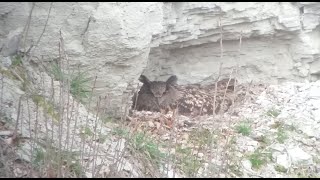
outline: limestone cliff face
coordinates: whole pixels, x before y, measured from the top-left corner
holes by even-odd
[[[319,13],[320,3],[272,2],[204,2],[200,3],[184,2],[165,3],[165,10],[164,26],[167,30],[154,38],[149,58],[149,64],[145,74],[154,78],[159,75],[166,77],[170,74],[176,74],[179,78],[179,83],[184,84],[199,82],[210,82],[218,76],[220,61],[222,64],[222,73],[226,76],[230,73],[232,68],[238,67],[238,76],[242,82],[251,80],[272,83],[277,83],[286,80],[298,80],[307,79],[314,80],[319,78],[319,41]],[[222,31],[222,47],[223,53],[221,58],[221,48],[220,43]]]
[[[79,67],[84,71],[88,71],[89,75],[93,77],[97,76],[95,93],[96,97],[100,95],[104,96],[109,94],[111,98],[111,106],[117,109],[121,104],[121,96],[126,90],[130,83],[138,82],[137,79],[147,64],[149,52],[153,34],[159,34],[163,27],[162,24],[162,3],[148,3],[90,2],[54,2],[52,5],[46,28],[38,45],[32,49],[33,58],[36,62],[40,60],[44,62],[51,61],[59,57],[59,46],[60,30],[65,42],[65,48],[71,69],[75,70]],[[50,7],[50,3],[36,3],[33,9],[28,34],[25,45],[23,31],[28,19],[33,3],[3,2],[0,5],[0,47],[2,47],[1,55],[5,57],[14,54],[17,50],[26,51],[32,44],[36,44],[44,29]]]
[[[19,51],[25,51],[41,37],[37,46],[32,49],[33,61],[51,61],[59,57],[59,45],[60,30],[65,42],[65,47],[71,69],[80,68],[87,71],[92,76],[97,76],[95,96],[110,94],[112,109],[117,110],[123,100],[122,95],[138,82],[139,75],[143,73],[152,79],[166,79],[169,75],[174,74],[178,76],[180,84],[203,82],[210,83],[218,74],[220,61],[222,64],[222,75],[227,76],[233,68],[238,67],[238,76],[242,82],[251,80],[275,83],[287,80],[295,80],[300,81],[306,79],[312,80],[319,79],[320,69],[319,53],[320,49],[320,34],[319,30],[320,3],[310,2],[187,2],[142,2],[138,3],[124,2],[53,2],[47,23],[47,18],[51,3],[36,3],[31,14],[28,36],[24,32],[33,3],[25,2],[0,2],[0,36],[1,60]],[[222,31],[222,53],[220,43]]]

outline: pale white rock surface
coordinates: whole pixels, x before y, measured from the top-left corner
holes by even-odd
[[[264,143],[268,144],[265,151],[272,153],[272,161],[267,163],[268,164],[258,171],[262,177],[293,177],[298,176],[299,172],[305,171],[307,167],[312,169],[310,173],[315,176],[316,176],[317,171],[315,171],[318,159],[319,140],[320,134],[319,132],[320,124],[319,118],[317,118],[318,108],[318,98],[320,91],[316,91],[319,87],[319,81],[313,82],[303,82],[305,83],[288,82],[277,85],[268,86],[265,92],[261,93],[257,99],[257,101],[249,105],[245,104],[239,114],[242,119],[252,118],[254,114],[258,114],[260,118],[254,118],[253,134],[258,134],[258,132],[262,132],[267,139]],[[275,107],[280,114],[274,117],[267,114],[267,112],[269,107]],[[247,138],[246,143],[242,143],[243,147],[238,149],[240,152],[250,140]],[[262,103],[267,101],[270,106],[266,108]],[[254,110],[250,112],[247,111],[248,106]],[[282,172],[286,169],[289,172]],[[270,164],[272,168],[267,168]],[[285,168],[282,171],[281,167]],[[280,167],[276,168],[278,164]]]
[[[273,149],[277,151],[282,152],[285,150],[285,146],[282,144],[273,144],[275,145],[271,146],[271,149]]]
[[[151,50],[149,68],[144,73],[156,79],[159,74],[165,79],[168,74],[177,74],[181,84],[204,82],[212,82],[218,74],[219,68],[219,63],[223,61],[222,74],[226,77],[230,73],[232,68],[238,67],[238,76],[241,81],[248,81],[253,80],[274,83],[281,82],[284,80],[302,80],[302,78],[318,79],[319,67],[319,41],[317,40],[320,36],[318,28],[319,20],[319,14],[317,10],[320,8],[320,3],[274,2],[203,2],[199,3],[185,2],[177,3],[165,3],[166,10],[170,15],[167,16],[164,22],[168,30],[159,35],[154,38],[153,48]],[[221,35],[219,24],[222,24],[223,52],[223,56],[221,59],[220,40]]]
[[[112,139],[111,128],[105,125],[97,115],[92,113],[88,112],[85,106],[77,101],[73,101],[73,97],[64,91],[61,95],[59,89],[60,85],[60,81],[53,81],[55,93],[54,102],[50,99],[52,91],[50,83],[52,79],[44,72],[39,72],[35,69],[30,69],[33,74],[35,84],[30,83],[28,87],[32,88],[32,92],[25,93],[21,82],[9,76],[11,68],[3,74],[0,74],[1,95],[0,114],[1,115],[0,122],[13,129],[17,123],[18,133],[22,137],[27,137],[27,140],[21,142],[16,153],[21,159],[28,162],[32,162],[37,154],[35,149],[46,151],[45,146],[48,139],[54,147],[60,147],[59,143],[61,140],[61,148],[73,152],[83,151],[84,155],[83,159],[88,160],[87,165],[87,169],[84,169],[84,173],[90,174],[94,166],[99,166],[104,168],[96,172],[100,175],[94,175],[103,177],[110,172],[109,166],[113,163],[115,157],[125,151],[125,147],[126,139]],[[131,172],[133,177],[140,177],[142,172],[135,168],[127,169],[132,166],[131,160],[125,159],[123,160],[127,172]],[[106,155],[102,158],[92,158],[93,152]],[[19,109],[19,100],[21,96],[21,105]],[[36,138],[37,142],[30,140]],[[119,167],[122,172],[124,167]],[[58,108],[64,109],[58,112]],[[101,141],[105,135],[105,141]],[[10,142],[10,136],[6,141]],[[20,112],[19,116],[16,115]]]
[[[34,45],[31,51],[33,63],[46,62],[58,59],[60,31],[63,38],[71,69],[87,70],[91,77],[97,76],[95,95],[110,95],[110,103],[106,109],[112,113],[120,115],[125,108],[120,108],[129,97],[124,97],[138,81],[139,74],[144,73],[152,80],[163,80],[172,74],[178,75],[179,84],[198,83],[210,83],[217,77],[220,63],[223,62],[222,76],[227,77],[233,68],[237,68],[239,81],[244,82],[253,80],[273,84],[281,83],[285,81],[300,81],[301,83],[288,83],[272,86],[259,97],[257,102],[240,115],[246,114],[248,118],[253,118],[256,123],[254,133],[258,137],[263,133],[276,134],[279,130],[269,127],[278,120],[297,129],[296,134],[305,138],[320,139],[319,124],[319,93],[320,81],[310,82],[319,79],[320,70],[320,36],[319,29],[320,3],[314,2],[149,2],[132,3],[128,2],[53,2],[47,25],[46,23],[51,3],[37,1],[33,9],[27,37],[24,32],[33,3],[27,2],[0,2],[0,55],[2,68],[10,66],[14,54],[20,51],[24,52]],[[8,121],[16,122],[19,97],[24,94],[21,81],[4,78],[0,75],[5,85],[1,92],[1,115],[5,114]],[[85,150],[90,148],[90,143],[81,141],[79,127],[87,122],[92,131],[97,121],[95,115],[88,112],[85,106],[75,103],[80,106],[72,112],[70,131],[75,132],[74,146],[67,148],[78,151],[83,142]],[[44,137],[47,130],[43,120],[36,126],[35,102],[22,100],[21,122],[19,130],[24,136],[37,130],[40,138]],[[25,61],[26,69],[44,98],[50,98],[51,92],[47,90],[51,85],[51,78]],[[242,158],[244,153],[253,153],[262,143],[241,135],[236,142]],[[114,142],[108,138],[107,142],[99,144],[98,152],[106,152],[112,157],[124,149],[124,141]],[[312,162],[309,152],[313,147],[305,147],[300,149],[289,150],[289,155],[293,162]],[[70,139],[67,134],[60,134],[57,126],[50,120],[48,130],[53,133],[56,145],[59,134],[66,141]],[[278,153],[277,163],[287,167],[288,163],[283,151]],[[267,116],[266,111],[275,106],[282,112],[276,117]],[[109,165],[111,160],[103,164],[101,158],[89,163],[89,170],[95,162],[103,167]],[[110,128],[102,126],[101,131],[105,135],[110,134]],[[59,81],[53,81],[55,92],[59,91],[60,85]],[[128,162],[124,162],[126,170],[133,169],[134,165]],[[61,99],[73,101],[72,97],[63,94]],[[288,137],[285,146],[293,142],[292,137]],[[39,118],[46,118],[40,107]],[[60,94],[55,94],[55,103],[59,100]],[[140,173],[135,170],[131,173],[137,177]],[[67,127],[67,123],[63,121],[63,131]],[[109,171],[107,167],[100,171],[104,173]],[[305,141],[304,146],[312,145],[312,143]],[[272,135],[272,140],[276,142],[276,135]],[[77,119],[78,127],[73,128]],[[68,103],[64,102],[64,107],[68,108]],[[215,127],[226,127],[220,124]],[[222,45],[220,43],[222,29]],[[279,145],[278,151],[283,150]],[[319,147],[316,140],[315,145]]]
[[[236,143],[239,149],[239,151],[244,152],[253,152],[258,148],[259,144],[257,141],[251,139],[251,138],[244,136],[237,138]]]
[[[276,158],[276,162],[279,166],[280,165],[286,169],[288,169],[290,166],[290,160],[288,156],[286,155],[288,154],[280,154],[282,155],[278,155]]]
[[[244,160],[242,161],[241,162],[241,163],[244,169],[250,172],[252,172],[252,165],[250,161],[248,160]]]
[[[320,3],[292,2],[138,2],[53,2],[48,21],[47,20],[51,2],[36,2],[32,12],[27,38],[24,32],[32,6],[32,2],[0,2],[0,47],[2,56],[11,56],[18,51],[27,51],[31,45],[36,45],[31,51],[34,61],[51,61],[59,56],[58,46],[60,30],[65,42],[65,48],[72,69],[79,67],[83,70],[87,70],[91,77],[97,76],[95,95],[110,95],[110,102],[109,113],[122,114],[124,110],[119,107],[126,101],[122,96],[126,96],[137,83],[139,75],[143,73],[153,79],[166,79],[169,75],[174,74],[178,76],[180,84],[195,83],[201,82],[210,83],[217,77],[220,63],[223,62],[221,75],[225,77],[230,73],[232,68],[238,67],[238,77],[241,82],[253,80],[274,83],[290,80],[301,81],[306,78],[310,80],[319,79],[320,67],[319,53],[320,49],[319,16]],[[220,46],[221,28],[222,32],[223,54],[221,54]],[[39,44],[34,44],[39,40]]]
[[[0,55],[0,57],[2,60],[1,65],[3,68],[7,68],[11,66],[12,65],[12,61],[10,57],[1,57]]]
[[[27,51],[31,45],[35,45],[31,52],[36,62],[41,61],[50,61],[59,57],[59,45],[60,31],[65,43],[64,47],[68,56],[70,68],[76,70],[78,66],[84,71],[88,71],[90,77],[97,77],[95,95],[105,96],[110,94],[110,107],[107,108],[109,113],[122,114],[120,106],[126,103],[121,101],[121,98],[132,85],[138,82],[138,77],[146,66],[153,34],[159,33],[163,28],[162,24],[163,16],[163,3],[159,2],[144,2],[140,3],[124,2],[56,2],[52,3],[50,14],[46,23],[51,3],[47,2],[36,2],[32,12],[27,37],[25,37],[23,31],[28,21],[29,14],[32,8],[32,2],[0,2],[0,47],[2,56],[10,56],[19,50],[22,51]],[[39,44],[36,43],[41,35]],[[24,38],[26,38],[26,43],[24,43]]]
[[[304,163],[311,164],[312,162],[312,156],[304,151],[300,148],[299,147],[296,147],[288,149],[288,155],[289,155],[291,159],[293,164]]]

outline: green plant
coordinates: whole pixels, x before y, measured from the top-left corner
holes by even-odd
[[[228,165],[228,167],[230,170],[232,172],[239,177],[243,176],[243,172],[240,170],[242,169],[237,166],[239,165],[233,165],[235,164],[231,165]]]
[[[4,76],[10,79],[16,80],[20,80],[9,70],[2,69],[0,66],[0,73]]]
[[[319,178],[320,176],[316,174],[310,170],[305,168],[302,168],[296,171],[296,173],[297,177],[300,178]]]
[[[131,146],[136,150],[143,153],[143,154],[147,155],[148,159],[154,161],[155,161],[158,165],[161,160],[162,159],[166,156],[165,153],[162,153],[159,148],[161,144],[157,143],[151,138],[140,132],[140,133],[131,134],[130,135],[128,130],[124,128],[117,127],[112,130],[112,134],[115,135],[119,136],[121,138],[126,138]]]
[[[27,88],[30,84],[30,82],[28,81],[24,81],[22,84],[21,90],[23,91],[27,91],[28,89]]]
[[[51,67],[51,74],[53,75],[54,79],[58,81],[62,81],[66,80],[67,76],[66,75],[62,70],[57,63],[53,63]]]
[[[32,99],[34,103],[38,105],[44,109],[44,112],[51,116],[53,119],[54,120],[57,122],[59,121],[59,117],[60,117],[59,113],[56,112],[54,107],[53,103],[50,103],[52,102],[46,100],[43,96],[34,94],[32,96],[31,94],[31,99]]]
[[[83,168],[82,168],[79,160],[74,160],[74,162],[73,160],[69,166],[70,172],[74,173],[76,176],[77,177],[86,177],[84,172]]]
[[[144,133],[138,133],[134,135],[132,139],[130,139],[130,144],[137,150],[145,154],[146,154],[149,159],[150,160],[156,162],[157,165],[159,165],[160,161],[166,157],[166,154],[160,151],[159,146],[152,138],[148,138]]]
[[[280,127],[277,132],[277,138],[275,138],[279,141],[277,142],[284,143],[285,140],[288,139],[287,133],[285,132],[284,128]]]
[[[90,86],[89,88],[88,83],[93,79],[88,77],[88,73],[86,72],[79,72],[70,74],[63,72],[61,68],[57,63],[53,63],[51,67],[51,73],[53,76],[55,80],[61,81],[65,83],[68,81],[69,81],[70,91],[71,94],[77,99],[83,103],[90,97],[91,93]]]
[[[207,129],[201,128],[199,129],[194,129],[190,132],[190,136],[189,137],[191,138],[188,140],[194,144],[201,146],[208,145],[210,144],[213,138],[213,134]]]
[[[279,115],[280,115],[281,111],[275,108],[272,108],[267,111],[267,115],[275,118],[276,117]]]
[[[129,131],[126,129],[118,127],[117,127],[113,129],[112,132],[113,135],[116,135],[122,138],[124,138],[128,136],[129,135]]]
[[[180,145],[178,145],[176,149],[176,158],[177,162],[176,164],[179,168],[180,169],[189,176],[192,176],[197,173],[202,164],[201,165],[201,161],[196,156],[192,154],[192,150],[190,147],[186,147],[184,148]]]
[[[285,124],[281,121],[276,121],[275,123],[271,125],[271,128],[276,129],[280,127],[283,127],[284,125]]]
[[[107,140],[108,136],[106,135],[104,135],[100,133],[98,137],[99,139],[98,141],[99,143],[103,143]]]
[[[244,122],[240,123],[240,124],[236,126],[236,131],[241,134],[245,136],[247,136],[251,134],[251,128],[249,124]]]
[[[76,98],[82,102],[83,102],[90,97],[91,93],[91,91],[88,85],[87,85],[91,80],[92,79],[86,76],[88,75],[84,72],[80,72],[75,75],[72,76],[70,84],[70,93]]]
[[[287,171],[288,170],[284,167],[280,165],[275,165],[274,167],[276,171],[286,173]]]
[[[236,144],[237,141],[236,142],[237,138],[236,140],[236,136],[233,135],[230,140],[229,143],[230,141],[230,145],[232,145]]]
[[[2,111],[0,111],[0,123],[1,121],[4,122],[10,123],[14,122],[14,119],[10,117]]]
[[[200,168],[202,164],[200,160],[195,156],[189,156],[191,157],[186,157],[182,162],[182,166],[181,170],[187,174],[189,176],[193,176],[197,173]]]
[[[43,152],[42,148],[35,148],[35,157],[33,161],[33,163],[36,167],[40,167],[43,161],[44,161],[45,155],[44,150]]]
[[[268,136],[263,135],[259,137],[258,141],[263,143],[266,144],[267,144],[271,141],[266,137]]]
[[[59,168],[59,166],[63,166],[65,171],[71,173],[73,174],[69,174],[69,177],[74,177],[74,175],[77,177],[85,177],[84,171],[82,167],[81,166],[80,162],[76,157],[80,156],[78,154],[73,152],[63,151],[60,152],[52,147],[50,147],[43,151],[42,148],[35,148],[35,157],[33,161],[34,166],[37,168],[45,167],[47,165],[44,163],[49,163],[56,172]],[[44,160],[47,159],[47,161]]]
[[[292,131],[296,131],[297,129],[298,128],[294,125],[293,124],[289,125],[289,130]]]
[[[102,117],[102,122],[106,124],[107,123],[115,121],[114,120],[112,117],[108,116],[103,118]]]
[[[254,153],[249,156],[249,159],[251,163],[253,168],[258,169],[270,159],[271,155],[271,153],[263,153],[259,150],[261,149],[257,149]]]
[[[17,66],[22,65],[22,59],[20,55],[15,55],[13,58],[11,66],[13,67]]]
[[[90,128],[86,126],[87,127],[81,127],[80,130],[81,128],[80,133],[81,131],[80,136],[84,138],[93,136],[94,133],[92,132]]]

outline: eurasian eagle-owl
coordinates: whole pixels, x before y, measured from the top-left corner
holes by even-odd
[[[173,109],[177,108],[179,113],[183,115],[195,115],[212,114],[215,108],[215,113],[220,111],[225,112],[231,104],[232,101],[227,97],[225,97],[224,101],[220,93],[216,94],[216,103],[214,103],[214,86],[201,86],[197,84],[181,86],[177,85],[177,76],[173,75],[168,78],[167,81],[150,81],[145,75],[141,75],[139,79],[143,84],[138,93],[134,95],[133,100],[133,104],[132,109],[135,109],[139,111],[143,110],[161,112],[161,110]],[[223,85],[221,80],[219,85]],[[234,83],[233,80],[230,84]]]

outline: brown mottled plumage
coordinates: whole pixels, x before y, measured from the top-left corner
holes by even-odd
[[[136,109],[139,111],[144,110],[160,112],[163,109],[165,109],[172,105],[174,105],[176,101],[180,96],[179,92],[178,92],[174,86],[175,85],[177,81],[177,77],[174,75],[169,78],[166,82],[162,81],[150,81],[146,76],[142,75],[141,75],[139,79],[143,84],[138,94],[138,97],[136,97],[137,94],[134,95],[133,100],[133,109],[136,104]]]
[[[143,110],[160,112],[165,109],[166,110],[174,108],[178,108],[179,114],[190,116],[202,115],[207,114],[213,114],[214,109],[215,109],[215,113],[222,112],[226,112],[232,104],[232,99],[228,96],[223,97],[226,87],[228,92],[233,91],[235,81],[233,78],[230,82],[227,89],[227,84],[228,80],[222,80],[218,82],[218,90],[216,93],[216,99],[215,108],[213,109],[215,90],[215,85],[203,86],[196,84],[180,86],[177,85],[177,77],[174,75],[169,78],[166,82],[160,81],[151,81],[142,74],[139,79],[143,84],[138,94],[138,99],[135,94],[133,98],[133,108],[136,103],[136,110],[140,111]]]

